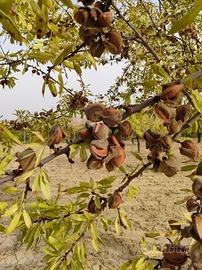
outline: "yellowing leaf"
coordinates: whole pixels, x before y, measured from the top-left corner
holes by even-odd
[[[68,56],[72,49],[72,47],[73,46],[69,45],[59,54],[54,63],[54,66],[56,66],[62,63],[67,56]]]
[[[0,123],[0,130],[1,128],[3,130],[3,134],[9,138],[11,140],[17,144],[21,144],[21,143],[17,137],[7,129],[4,125]]]
[[[23,212],[23,216],[26,227],[29,229],[32,227],[32,222],[30,216],[26,210],[24,208]]]
[[[53,97],[56,97],[57,95],[57,89],[55,84],[54,81],[50,80],[48,80],[48,85],[51,93]]]
[[[170,31],[168,31],[172,34],[178,32],[183,29],[188,25],[193,22],[199,13],[202,8],[202,2],[201,0],[197,0],[193,8],[186,13],[183,17],[175,22],[172,27]]]
[[[192,100],[196,109],[202,114],[202,96],[197,90],[193,90],[192,93]]]
[[[14,216],[9,225],[7,229],[6,230],[6,234],[11,234],[15,229],[18,225],[21,215],[21,211],[19,212]]]

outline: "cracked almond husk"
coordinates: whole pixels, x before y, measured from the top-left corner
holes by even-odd
[[[54,144],[58,144],[63,140],[61,139],[65,138],[65,134],[63,130],[62,129],[59,124],[54,124],[51,128],[49,132],[48,145],[51,149],[54,145]]]
[[[117,30],[111,30],[106,34],[105,38],[106,37],[104,41],[103,42],[104,44],[106,49],[111,53],[116,55],[117,54],[121,53],[124,47],[123,39],[122,38],[121,33]]]
[[[17,160],[15,161],[18,161],[20,163],[20,167],[23,171],[27,171],[31,170],[35,167],[36,159],[36,155],[35,151],[31,148],[28,148],[24,150],[24,151],[16,153]]]
[[[187,103],[189,104],[182,105],[177,107],[176,110],[176,115],[175,117],[176,121],[182,120],[180,121],[184,122],[187,121],[189,118],[191,114],[191,104]]]
[[[187,260],[188,256],[186,252],[186,248],[180,246],[176,246],[171,244],[167,245],[166,244],[166,249],[163,251],[163,255],[166,262],[172,265],[177,266],[181,266],[185,264]]]
[[[100,31],[100,29],[96,27],[88,28],[87,28],[83,26],[81,26],[79,30],[79,35],[82,41],[87,42],[88,46],[89,45],[91,44],[87,41],[90,41],[91,38],[96,36]]]
[[[146,148],[150,148],[153,145],[157,143],[160,138],[160,134],[152,131],[152,130],[149,129],[149,130],[145,132],[143,137],[146,142]]]
[[[170,148],[172,144],[172,140],[170,136],[164,136],[160,137],[161,146],[161,150],[164,151],[168,151]]]
[[[193,227],[196,234],[199,240],[202,241],[202,214],[197,214],[193,216],[192,219]]]
[[[95,41],[93,40],[92,39],[89,50],[91,55],[94,57],[100,58],[104,52],[105,51],[105,47],[102,41],[102,40]]]
[[[186,205],[187,210],[190,212],[197,210],[197,209],[199,205],[197,201],[195,199],[191,198],[187,200]]]
[[[110,172],[114,170],[116,168],[111,161],[107,163],[105,163],[105,166],[108,172]]]
[[[85,114],[87,119],[93,122],[98,122],[102,120],[104,109],[105,111],[105,106],[103,104],[97,103],[92,103],[94,104],[90,104],[86,106],[85,110]]]
[[[101,13],[101,14],[98,19],[98,23],[97,21],[99,27],[109,27],[111,24],[113,20],[113,16],[111,11],[109,11],[105,12]]]
[[[187,156],[189,158],[194,161],[198,160],[200,155],[199,149],[199,145],[196,143],[190,140],[185,140],[185,141],[181,143],[180,153],[183,155]]]
[[[88,130],[90,129],[85,128],[83,130],[82,128],[79,132],[79,135],[82,141],[85,141],[90,139],[92,135],[90,131]]]
[[[107,155],[103,160],[106,164],[110,162],[113,158],[117,156],[118,152],[117,151],[116,146],[115,146],[111,144],[110,144],[108,148],[108,154]]]
[[[160,96],[162,100],[167,101],[172,100],[170,101],[176,100],[179,96],[179,95],[184,87],[184,84],[174,84],[172,85],[171,85],[167,87],[162,86],[164,87],[163,88],[162,92]]]
[[[200,178],[195,178],[195,179],[192,185],[192,190],[195,196],[198,198],[202,199],[202,179]]]
[[[96,1],[94,5],[94,7],[100,9],[98,10],[104,11],[105,5],[106,4],[104,4],[100,1]]]
[[[96,158],[97,159],[102,159],[107,156],[108,152],[108,141],[106,140],[100,139],[102,140],[95,140],[91,141],[90,147],[89,149],[92,155],[93,154]]]
[[[111,193],[108,199],[108,206],[111,210],[111,208],[114,209],[119,207],[123,200],[122,201],[122,197],[119,192],[115,191],[112,195]]]
[[[194,268],[194,270],[201,270],[202,268],[202,244],[197,242],[195,243],[191,246],[190,253],[189,253],[191,261],[192,261],[192,265]]]
[[[133,130],[131,125],[129,121],[125,121],[121,123],[118,126],[118,131],[121,136],[126,139],[131,137],[133,133]]]
[[[115,135],[112,135],[111,140],[112,138],[112,143],[114,144],[116,148],[117,154],[114,158],[111,159],[111,162],[114,166],[119,167],[124,163],[126,157],[124,149],[121,145],[118,139]]]
[[[74,18],[76,22],[77,22],[81,25],[88,27],[92,27],[96,26],[97,16],[97,10],[96,8],[80,7],[78,11],[74,14]]]
[[[157,103],[159,104],[156,104],[154,108],[157,115],[165,124],[169,124],[171,121],[171,120],[175,115],[175,109],[171,107],[170,107],[165,104],[161,102]]]
[[[105,124],[110,128],[117,126],[121,121],[122,115],[121,117],[121,112],[118,110],[111,107],[107,108],[105,108],[103,112],[103,118],[102,118]]]
[[[161,161],[160,166],[160,171],[164,173],[166,176],[171,177],[178,173],[180,170],[180,168],[179,163],[177,159],[174,155],[171,156],[169,156],[169,158],[165,160]]]
[[[106,139],[104,140],[108,139],[109,135],[109,129],[107,125],[106,125],[102,122],[97,122],[94,127],[93,130],[93,137],[96,139]]]
[[[199,163],[196,170],[196,175],[198,175],[202,176],[202,162],[199,162]]]
[[[172,119],[171,123],[167,125],[166,126],[168,130],[169,134],[173,134],[179,132],[181,129],[183,124],[181,120],[177,121],[175,120],[177,119]]]
[[[87,168],[90,169],[100,169],[103,165],[103,161],[101,160],[96,159],[94,156],[94,155],[91,154],[91,155],[88,160],[87,163]]]

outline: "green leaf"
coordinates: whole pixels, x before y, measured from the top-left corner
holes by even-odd
[[[30,216],[26,210],[24,208],[23,212],[23,216],[26,227],[29,229],[32,227],[32,222]]]
[[[62,74],[60,71],[58,75],[58,80],[60,84],[59,91],[59,95],[61,96],[63,92],[64,84]]]
[[[186,13],[183,17],[174,23],[170,31],[168,32],[171,34],[173,34],[180,31],[181,30],[185,28],[185,27],[193,22],[199,13],[202,9],[202,2],[201,0],[197,0],[193,8]]]
[[[0,211],[3,211],[7,208],[8,204],[7,202],[0,202]]]
[[[100,198],[97,196],[95,196],[95,205],[97,209],[101,209],[101,207]]]
[[[127,198],[130,200],[134,199],[137,195],[138,193],[137,187],[133,186],[129,186],[127,192]]]
[[[129,266],[130,267],[131,266],[131,262],[127,262],[122,265],[121,266],[119,269],[120,270],[127,270]]]
[[[34,168],[33,170],[32,170],[25,172],[20,176],[16,177],[16,182],[18,185],[24,182],[30,177],[31,177],[35,170]]]
[[[3,131],[3,134],[9,138],[11,140],[17,144],[21,144],[21,143],[18,138],[9,131],[4,125],[0,123],[0,129],[4,130]]]
[[[68,45],[57,57],[54,63],[54,66],[56,66],[62,63],[69,54],[70,53],[72,49],[72,45]]]
[[[117,216],[115,222],[115,229],[117,234],[120,235],[121,235],[121,230],[120,219],[118,215]]]
[[[51,194],[49,181],[48,176],[43,169],[41,172],[41,177],[39,181],[40,187],[43,194],[46,199],[49,200],[51,199]]]
[[[17,193],[15,192],[19,191],[16,187],[8,186],[9,187],[5,187],[3,190],[3,192],[8,193]]]
[[[80,151],[80,158],[81,162],[85,162],[87,159],[87,152],[84,146],[82,145],[81,144]]]
[[[41,142],[45,142],[45,140],[42,134],[38,131],[31,131],[31,133],[35,135]]]
[[[85,216],[82,214],[72,214],[71,217],[73,220],[80,221],[82,222],[87,220]]]
[[[202,115],[202,96],[197,90],[193,90],[192,93],[192,100],[194,104],[194,105],[198,112],[199,111]]]
[[[188,165],[181,167],[181,171],[190,171],[196,169],[197,165]]]
[[[57,95],[57,89],[54,81],[49,79],[48,82],[49,89],[53,97],[56,97]]]
[[[156,232],[146,232],[145,235],[146,237],[153,238],[160,236],[160,233]]]
[[[11,234],[15,229],[18,225],[21,215],[21,211],[19,212],[14,216],[9,225],[7,229],[6,230],[6,234]]]
[[[8,165],[13,158],[13,156],[8,154],[9,155],[7,155],[1,159],[0,168],[0,175],[5,173],[5,170]]]
[[[135,158],[141,161],[143,161],[143,159],[140,155],[139,153],[132,151],[131,152]]]
[[[3,216],[10,216],[15,213],[18,209],[18,204],[16,203],[14,204],[10,207],[7,209],[6,210]]]

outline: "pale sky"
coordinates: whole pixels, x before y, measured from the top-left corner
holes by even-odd
[[[59,98],[55,98],[49,93],[49,89],[47,87],[45,96],[43,97],[41,92],[43,81],[39,76],[30,74],[30,72],[26,72],[23,76],[21,74],[15,75],[18,79],[16,86],[12,89],[4,88],[0,85],[0,116],[3,115],[3,118],[11,119],[16,117],[14,115],[16,109],[30,110],[32,112],[38,111],[42,109],[42,108],[47,109],[54,108]],[[114,83],[117,76],[121,74],[124,63],[120,63],[112,66],[111,65],[99,66],[96,71],[94,68],[83,71],[83,77],[86,84],[90,84],[90,90],[94,93],[106,93],[110,86]],[[68,71],[69,76],[69,80],[66,85],[67,88],[72,88],[79,91],[80,87],[78,81],[78,77],[75,72]]]

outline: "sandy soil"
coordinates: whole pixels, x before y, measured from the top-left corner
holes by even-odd
[[[185,197],[187,194],[180,190],[186,188],[191,188],[191,180],[184,176],[188,173],[178,173],[175,177],[169,178],[161,173],[155,174],[150,168],[140,177],[135,179],[133,182],[137,187],[139,192],[136,198],[132,201],[128,201],[124,193],[124,200],[122,207],[128,212],[128,216],[132,224],[132,230],[123,230],[122,236],[117,236],[113,228],[106,232],[101,230],[100,235],[105,245],[101,247],[101,251],[97,253],[91,249],[88,256],[88,264],[85,270],[110,270],[117,269],[120,264],[130,259],[134,258],[141,239],[144,235],[144,232],[155,231],[165,231],[168,227],[168,219],[177,218],[182,217],[184,211],[186,211],[184,205],[175,205],[174,202]],[[24,248],[20,247],[17,232],[8,237],[0,234],[0,270],[25,270],[43,269],[44,263],[42,259],[43,252],[39,249],[26,252]],[[74,186],[80,181],[88,181],[91,176],[93,179],[100,180],[110,174],[104,168],[97,171],[90,171],[86,168],[85,164],[80,162],[77,157],[74,165],[67,163],[66,157],[60,156],[45,166],[49,172],[53,193],[57,186],[60,182],[64,188]],[[125,163],[126,169],[130,169],[141,163],[131,153],[131,151],[137,151],[137,146],[128,142],[126,145],[127,158]],[[118,175],[114,185],[118,186],[122,179],[120,171],[116,170],[109,175]],[[117,214],[115,210],[105,210],[107,216],[113,217]],[[144,143],[141,146],[141,154],[145,160],[148,153],[144,148]],[[180,157],[181,162],[188,160],[180,156],[179,151],[176,151],[176,155]],[[157,242],[161,244],[165,243],[164,239],[160,237]],[[86,242],[90,242],[90,236],[87,236]],[[51,152],[47,149],[46,154]]]

